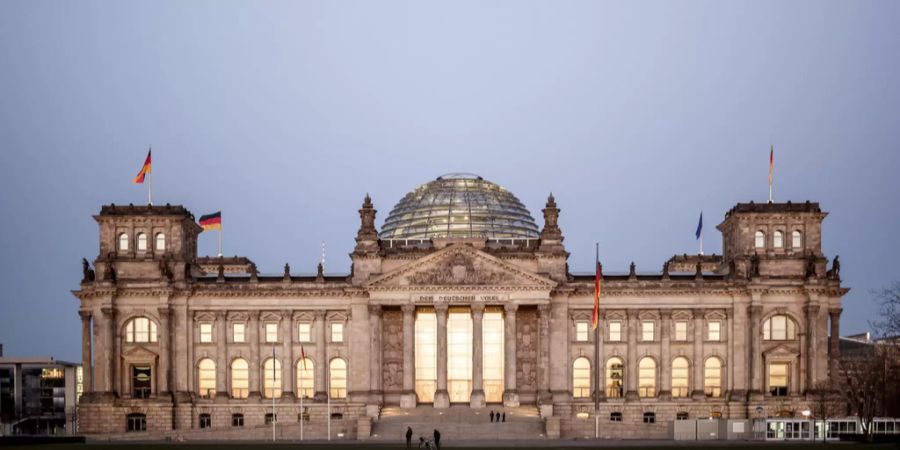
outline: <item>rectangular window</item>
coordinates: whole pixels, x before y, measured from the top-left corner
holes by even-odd
[[[621,342],[622,338],[622,323],[619,321],[609,321],[609,342]]]
[[[642,342],[652,342],[654,339],[655,323],[652,321],[642,321]]]
[[[589,339],[589,325],[587,321],[576,321],[576,335],[575,340],[579,342],[587,342]]]
[[[244,425],[244,418],[243,414],[233,414],[232,417],[232,426],[235,427],[243,427]]]
[[[771,363],[769,366],[769,391],[772,396],[788,396],[789,376],[789,369],[790,365],[787,363]]]
[[[245,342],[245,324],[241,323],[233,323],[233,342],[237,343],[241,343]]]
[[[212,323],[200,323],[200,343],[209,343],[213,341],[213,327]]]
[[[708,322],[708,341],[720,341],[721,335],[721,323],[716,321],[717,322]]]
[[[298,342],[311,342],[311,323],[299,323],[298,326]]]
[[[343,323],[331,323],[331,342],[343,342]]]
[[[688,333],[688,325],[687,321],[675,321],[675,341],[686,341]]]
[[[265,343],[272,343],[277,342],[278,338],[278,323],[265,323]]]

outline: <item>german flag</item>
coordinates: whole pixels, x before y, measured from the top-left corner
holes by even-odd
[[[144,181],[147,174],[151,173],[151,154],[152,148],[148,150],[148,154],[144,163],[140,171],[137,175],[133,180],[133,184],[142,184]]]
[[[215,230],[221,230],[221,211],[219,211],[214,213],[202,216],[199,220],[200,225],[204,231]]]

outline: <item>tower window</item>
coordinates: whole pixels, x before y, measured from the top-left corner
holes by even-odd
[[[125,329],[126,342],[130,343],[134,342],[139,343],[157,342],[157,328],[156,324],[145,317],[137,317],[128,322]]]
[[[142,233],[138,233],[136,238],[137,244],[137,250],[140,251],[146,251],[147,249],[147,236],[145,233],[141,232]]]
[[[764,249],[765,247],[765,233],[761,231],[756,231],[755,236],[755,248],[758,249]]]
[[[796,249],[800,249],[802,246],[802,234],[800,231],[796,230],[792,232],[792,248]]]
[[[585,342],[589,340],[589,329],[587,321],[576,321],[576,341],[581,342]]]
[[[129,242],[128,235],[124,233],[120,233],[118,237],[118,249],[121,251],[127,251],[129,248]]]
[[[784,244],[784,237],[783,232],[779,230],[780,231],[775,231],[773,237],[773,244],[775,248],[783,248]]]
[[[766,320],[763,325],[763,340],[796,340],[796,326],[793,320],[787,316],[782,314],[773,316]]]
[[[687,333],[688,325],[687,321],[675,321],[675,341],[687,341]]]
[[[331,323],[331,342],[343,342],[343,323]]]
[[[165,238],[165,234],[160,232],[155,235],[155,248],[157,251],[161,251],[165,250],[166,244]]]

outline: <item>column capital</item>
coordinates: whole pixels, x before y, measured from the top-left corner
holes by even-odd
[[[692,308],[691,310],[692,316],[694,319],[703,318],[705,314],[706,310],[707,309],[701,308]]]
[[[370,317],[375,316],[380,317],[383,313],[383,309],[382,305],[378,304],[370,304],[369,306],[368,304],[368,309]]]
[[[761,305],[750,305],[747,307],[751,317],[759,318],[757,317],[762,314],[762,309],[763,309]]]
[[[402,310],[404,314],[414,314],[416,310],[416,305],[414,304],[405,304],[401,306],[401,310]]]
[[[518,309],[519,305],[515,303],[508,303],[504,304],[504,310],[508,313],[515,313]]]
[[[841,308],[830,308],[829,311],[829,315],[833,317],[835,316],[840,317],[841,314],[843,309]]]
[[[820,310],[820,305],[816,304],[806,304],[804,308],[805,312],[809,315],[813,315],[817,314]]]
[[[670,319],[672,314],[672,309],[670,308],[664,308],[659,310],[660,315],[662,319],[667,320],[665,319]]]
[[[218,321],[224,321],[227,317],[227,311],[225,310],[218,310],[214,312],[215,319]]]
[[[89,310],[79,310],[78,313],[82,320],[89,320],[91,319],[93,315],[91,311]]]
[[[481,318],[483,315],[485,309],[484,305],[479,303],[475,303],[475,304],[470,305],[470,310],[473,317],[474,318]]]
[[[314,315],[317,320],[324,320],[327,312],[326,310],[316,310],[315,312],[314,310]]]
[[[260,312],[258,311],[250,311],[247,313],[249,321],[258,321],[260,317]]]
[[[114,318],[116,314],[116,309],[113,307],[103,307],[102,306],[101,311],[105,317],[110,318]]]
[[[626,311],[626,315],[628,319],[635,319],[638,317],[639,311],[636,309],[627,309]]]
[[[449,307],[447,304],[435,304],[434,307],[436,313],[441,315],[445,315],[448,311]]]
[[[551,305],[549,304],[539,304],[537,308],[540,317],[549,317],[549,315],[551,311]]]

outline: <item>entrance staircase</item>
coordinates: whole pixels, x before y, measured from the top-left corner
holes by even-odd
[[[512,408],[492,407],[481,409],[473,409],[466,405],[454,405],[447,409],[435,409],[428,404],[412,409],[402,409],[398,407],[383,407],[379,419],[373,422],[370,440],[393,441],[404,441],[407,427],[412,427],[414,446],[418,441],[419,436],[431,438],[435,429],[440,430],[442,443],[464,440],[545,439],[545,427],[537,408],[532,406],[524,406]],[[491,409],[506,413],[506,422],[489,421]]]

